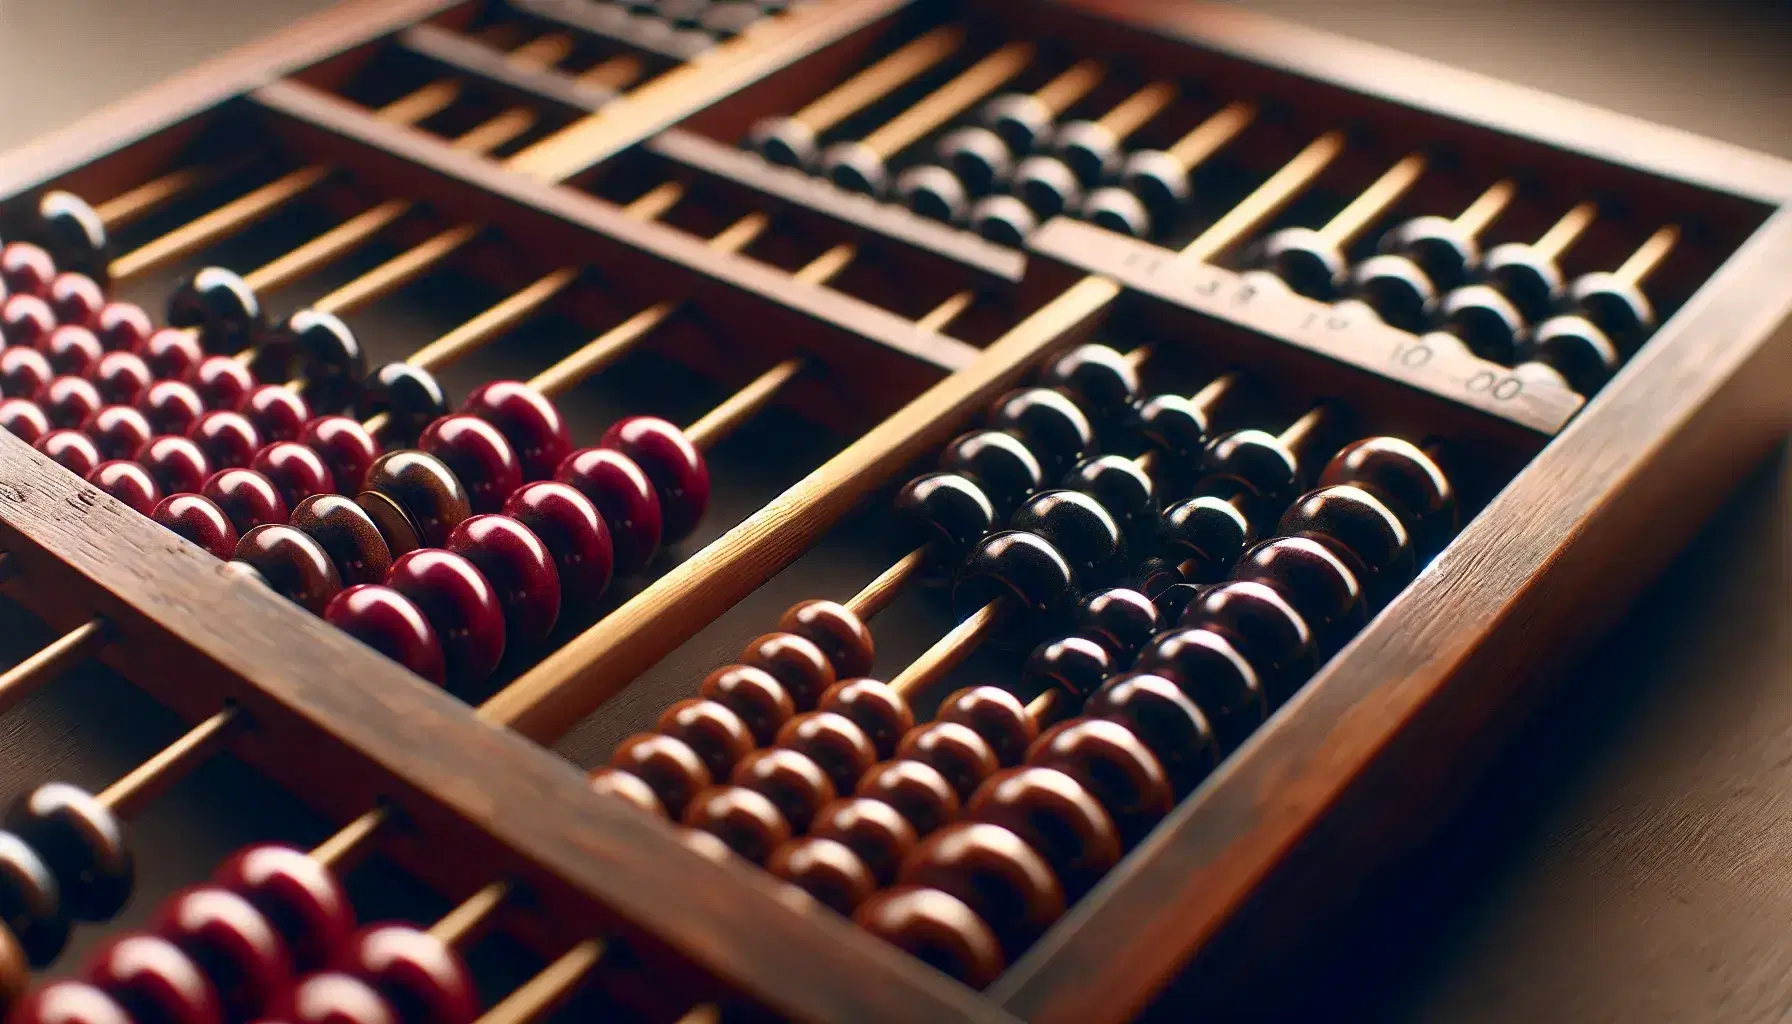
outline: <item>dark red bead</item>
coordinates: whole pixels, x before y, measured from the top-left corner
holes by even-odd
[[[104,304],[95,314],[90,325],[107,351],[127,351],[147,356],[149,339],[156,333],[153,321],[141,307],[127,302],[113,301]],[[158,376],[179,376],[178,375],[158,372]],[[183,373],[188,367],[183,366],[178,369]]]
[[[290,509],[312,495],[334,493],[336,489],[330,469],[316,452],[304,445],[291,440],[281,440],[268,445],[256,453],[248,467],[266,476],[276,487]]]
[[[188,438],[176,435],[160,435],[150,438],[134,455],[135,460],[151,473],[166,494],[197,493],[213,472],[210,462],[195,442]]]
[[[566,424],[550,400],[523,382],[501,380],[482,385],[468,396],[460,411],[474,415],[493,423],[511,444],[520,461],[526,480],[550,479],[559,465],[573,449]]]
[[[358,421],[339,415],[315,417],[305,425],[299,437],[300,442],[317,452],[331,471],[334,482],[342,493],[351,494],[358,492],[366,478],[368,470],[380,454],[379,445]]]
[[[665,420],[649,416],[633,416],[619,421],[606,430],[598,445],[623,452],[639,465],[653,482],[660,502],[664,543],[674,543],[689,535],[700,521],[710,501],[710,480],[705,460],[682,430]]]
[[[45,355],[53,369],[60,374],[86,375],[98,362],[104,352],[97,337],[85,327],[65,325],[56,328],[38,342],[37,346]]]
[[[202,485],[201,494],[217,503],[241,535],[259,525],[285,522],[290,512],[277,488],[262,474],[243,468],[225,468],[215,473]]]
[[[445,463],[460,480],[476,513],[498,512],[507,497],[523,485],[522,466],[508,441],[491,423],[469,414],[455,414],[436,419],[420,435],[416,446]]]
[[[70,428],[59,428],[41,435],[34,443],[35,448],[68,470],[84,478],[105,460],[96,443],[83,432]]]
[[[145,359],[135,353],[124,351],[111,351],[103,354],[87,374],[101,394],[108,402],[127,405],[134,404],[156,379]]]
[[[116,459],[100,464],[87,475],[88,481],[143,515],[149,516],[163,497],[160,488],[153,477],[142,466],[128,460]]]
[[[640,571],[650,562],[660,545],[662,530],[662,512],[657,491],[641,467],[621,451],[605,448],[587,448],[574,453],[561,463],[555,474],[555,480],[573,487],[586,496],[602,515],[612,536],[616,572],[627,575]]]
[[[224,511],[211,499],[195,493],[177,493],[165,498],[152,510],[151,518],[165,528],[199,546],[221,560],[228,560],[233,556],[240,535]]]
[[[0,249],[0,281],[4,281],[9,293],[44,297],[48,295],[51,283],[57,275],[56,265],[49,253],[39,246],[22,242],[12,242]]]
[[[550,633],[558,618],[561,602],[561,586],[553,557],[544,544],[526,525],[511,517],[486,513],[462,521],[448,537],[445,547],[469,560],[491,585],[505,614],[507,642],[526,647],[540,643]]]
[[[548,549],[557,571],[564,596],[570,603],[587,603],[601,596],[611,581],[615,561],[612,538],[604,518],[584,495],[567,485],[550,481],[536,481],[518,489],[503,503],[503,512],[529,528]]]
[[[220,409],[205,413],[186,432],[206,453],[212,463],[221,468],[247,467],[263,445],[260,433],[249,420],[240,413]]]
[[[34,402],[21,398],[7,398],[0,401],[0,429],[4,429],[28,443],[34,444],[51,431],[51,424],[41,408]]]
[[[185,380],[195,373],[206,357],[203,349],[195,335],[187,330],[166,328],[150,334],[144,343],[141,352],[159,379],[168,380]]]
[[[53,332],[58,323],[54,312],[46,301],[34,295],[14,293],[0,304],[0,336],[4,337],[9,345],[35,347]]]
[[[425,548],[406,553],[395,561],[386,584],[409,598],[424,612],[442,642],[451,684],[483,680],[495,669],[505,650],[504,613],[491,583],[463,556],[445,550]]]
[[[383,583],[391,567],[392,557],[389,545],[371,516],[354,500],[338,494],[315,494],[293,506],[287,523],[309,534],[328,552],[335,563],[345,585]]]
[[[249,846],[226,861],[213,876],[214,883],[243,897],[266,917],[282,937],[300,973],[316,970],[332,961],[355,928],[354,912],[347,896],[330,870],[298,849],[276,844]]]
[[[106,458],[132,458],[155,434],[145,415],[129,405],[109,405],[100,409],[82,425],[82,430],[94,440],[100,451]]]
[[[471,1024],[480,1015],[478,1000],[469,975],[459,956],[448,945],[426,932],[403,924],[380,924],[363,929],[351,938],[338,964],[344,971],[366,982],[382,994],[406,1024]]]
[[[80,425],[106,404],[96,387],[85,378],[65,375],[54,378],[43,390],[38,399],[52,423],[61,426],[75,427]]]
[[[249,418],[264,438],[273,441],[296,440],[311,417],[310,408],[301,396],[279,384],[265,384],[254,388],[237,405],[237,410]]]
[[[396,1010],[369,984],[346,973],[331,971],[307,976],[289,992],[272,1019],[261,1024],[396,1024],[409,1024],[399,1017]]]
[[[213,886],[197,886],[176,893],[163,903],[149,929],[185,952],[210,980],[228,1021],[250,1021],[260,1019],[293,983],[290,955],[270,922],[241,895]]]
[[[116,1000],[139,1024],[221,1024],[222,1016],[218,998],[209,979],[190,957],[167,939],[152,935],[126,935],[110,940],[95,951],[87,970],[87,979]]]
[[[304,532],[283,524],[270,523],[258,526],[243,534],[232,558],[254,568],[275,592],[315,614],[321,614],[327,603],[341,591],[340,577],[330,556],[317,542]]]
[[[185,436],[206,412],[203,400],[191,386],[177,380],[158,380],[150,385],[136,401],[135,406],[143,412],[157,432]]]
[[[94,280],[81,273],[63,272],[52,281],[47,298],[60,323],[92,328],[97,326],[99,313],[107,304],[103,291]]]
[[[34,348],[15,346],[0,352],[0,395],[12,398],[37,399],[55,376],[47,358]]]
[[[324,609],[323,619],[423,678],[438,685],[443,684],[445,673],[444,654],[436,632],[421,610],[407,597],[384,585],[363,584],[349,587],[336,595]]]
[[[205,358],[183,378],[195,387],[210,409],[237,409],[246,396],[259,384],[246,366],[229,355],[212,355]]]
[[[59,980],[35,988],[7,1017],[8,1024],[139,1024],[129,1013],[101,989],[82,981]]]

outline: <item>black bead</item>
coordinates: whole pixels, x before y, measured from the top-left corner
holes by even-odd
[[[1361,261],[1351,272],[1350,293],[1363,302],[1382,320],[1388,324],[1415,333],[1422,331],[1429,325],[1437,311],[1437,292],[1432,282],[1416,263],[1404,256],[1383,254]]]
[[[1160,635],[1142,652],[1134,671],[1161,675],[1173,681],[1195,704],[1207,718],[1223,751],[1234,750],[1267,715],[1268,707],[1262,687],[1254,669],[1227,638],[1209,629],[1183,628]]]
[[[1379,243],[1380,252],[1407,258],[1417,265],[1436,288],[1448,290],[1466,283],[1470,275],[1479,269],[1481,261],[1480,246],[1474,237],[1459,227],[1453,219],[1436,216],[1421,216],[1408,221],[1384,234]]]
[[[1319,655],[1330,656],[1367,623],[1368,607],[1356,574],[1327,545],[1308,537],[1275,537],[1256,545],[1242,557],[1233,575],[1239,580],[1262,583],[1278,591],[1296,609],[1314,632]]]
[[[1137,371],[1126,357],[1110,346],[1099,344],[1085,344],[1072,349],[1052,362],[1041,378],[1041,385],[1057,389],[1068,395],[1092,421],[1111,421],[1125,414],[1137,396],[1140,386]]]
[[[361,383],[367,375],[366,352],[350,328],[333,314],[304,309],[292,314],[281,327],[272,332],[268,340],[257,353],[251,368],[258,378],[267,382],[282,382],[301,377],[305,380],[304,396],[315,411],[325,413],[343,409],[355,401]]]
[[[1099,642],[1082,636],[1069,636],[1044,642],[1033,650],[1023,667],[1020,680],[1023,692],[1053,688],[1061,689],[1072,698],[1085,698],[1118,669],[1114,658]]]
[[[1555,260],[1541,257],[1533,246],[1520,243],[1507,243],[1488,250],[1482,266],[1482,277],[1509,300],[1522,317],[1533,322],[1545,318],[1558,307],[1563,296],[1564,281]]]
[[[17,938],[32,966],[42,968],[54,962],[66,945],[70,929],[69,919],[61,903],[60,889],[52,871],[31,845],[13,833],[0,831],[0,920]]]
[[[846,191],[876,197],[884,196],[889,183],[887,168],[882,158],[873,150],[862,142],[850,141],[831,145],[822,156],[821,173],[838,187]]]
[[[1187,396],[1172,394],[1161,394],[1135,401],[1130,424],[1148,446],[1162,454],[1170,465],[1162,468],[1175,472],[1186,472],[1204,451],[1209,441],[1210,419],[1207,411]]]
[[[1202,457],[1203,470],[1208,474],[1236,481],[1265,504],[1280,503],[1292,496],[1302,475],[1299,459],[1280,438],[1261,430],[1249,429],[1227,433],[1212,441]]]
[[[1178,798],[1186,795],[1219,764],[1220,748],[1207,717],[1174,682],[1158,674],[1134,673],[1109,680],[1088,700],[1083,712],[1086,716],[1117,722],[1133,733],[1158,759]]]
[[[1177,582],[1163,589],[1153,596],[1153,602],[1157,610],[1160,623],[1171,624],[1177,622],[1185,609],[1199,598],[1213,583],[1202,583]]]
[[[1541,362],[1555,369],[1575,392],[1589,396],[1596,393],[1616,371],[1622,359],[1617,347],[1599,327],[1584,317],[1576,315],[1565,315],[1551,318],[1538,325],[1529,337],[1518,355],[1518,359]]]
[[[1275,590],[1260,583],[1233,581],[1211,588],[1185,609],[1177,624],[1186,628],[1208,628],[1228,638],[1255,669],[1272,708],[1286,701],[1317,667],[1316,650],[1310,628],[1301,615]]]
[[[990,410],[989,425],[994,428],[1011,430],[1021,438],[1039,461],[1048,479],[1056,479],[1070,467],[1087,456],[1095,447],[1094,430],[1088,418],[1068,397],[1053,389],[1036,387],[1012,391],[997,400]]]
[[[108,285],[109,239],[103,221],[86,201],[67,191],[53,190],[44,194],[38,202],[36,222],[31,234],[53,257],[59,270],[83,273],[104,288]]]
[[[1626,352],[1634,352],[1656,327],[1656,315],[1652,303],[1636,285],[1608,272],[1593,272],[1577,278],[1569,289],[1568,301],[1572,308],[1598,327]]]
[[[954,130],[941,137],[936,146],[936,155],[953,173],[971,195],[984,195],[1006,180],[1013,170],[1014,156],[1008,145],[991,129],[979,125]]]
[[[898,176],[895,186],[895,193],[898,200],[911,211],[920,216],[945,223],[956,223],[964,219],[969,208],[970,197],[965,187],[951,171],[936,165],[921,165],[908,169]]]
[[[1010,184],[1010,191],[1041,219],[1049,219],[1077,206],[1081,202],[1083,190],[1076,173],[1063,161],[1051,156],[1036,155],[1025,158],[1015,167]]]
[[[383,434],[390,439],[412,440],[432,421],[450,412],[448,397],[435,377],[426,370],[400,362],[381,365],[368,379],[356,401],[356,416],[364,421],[379,413],[389,413],[391,423]]]
[[[978,483],[996,510],[997,521],[1005,520],[1029,496],[1045,486],[1046,478],[1038,459],[1019,437],[1007,431],[984,429],[963,434],[948,444],[940,459],[940,470],[964,474]]]
[[[170,299],[167,312],[168,323],[174,327],[199,329],[201,343],[207,352],[217,354],[233,354],[259,344],[265,328],[263,309],[256,294],[240,276],[222,267],[206,267],[180,281]]]
[[[990,500],[976,483],[961,474],[943,472],[924,475],[913,479],[898,492],[894,502],[894,511],[903,544],[911,549],[925,544],[933,548],[939,561],[954,563],[978,541],[989,534],[997,521],[995,510]]]
[[[1103,455],[1080,462],[1066,474],[1061,486],[1090,495],[1104,507],[1128,536],[1137,536],[1155,528],[1157,513],[1157,496],[1154,482],[1133,459],[1115,455]]]
[[[761,154],[767,161],[780,166],[802,169],[813,167],[817,161],[818,145],[814,132],[803,123],[793,118],[780,116],[762,119],[753,126],[746,139],[747,145]]]
[[[1511,364],[1526,324],[1523,314],[1503,295],[1488,285],[1469,285],[1452,290],[1441,300],[1438,315],[1443,330],[1457,337],[1476,355],[1503,364]]]
[[[1077,632],[1102,644],[1119,664],[1129,663],[1157,631],[1160,625],[1157,607],[1143,592],[1127,588],[1113,588],[1087,594],[1079,604],[1075,619]]]
[[[1012,195],[991,195],[974,203],[968,215],[968,226],[982,238],[998,244],[1017,248],[1023,245],[1027,237],[1038,227],[1039,219],[1025,203]]]
[[[1345,282],[1348,262],[1335,246],[1313,229],[1294,227],[1275,232],[1259,244],[1255,262],[1269,269],[1296,293],[1322,301],[1334,299]]]
[[[985,106],[981,114],[981,122],[997,134],[1013,153],[1026,154],[1048,141],[1054,117],[1052,111],[1033,94],[1008,93],[991,100]]]
[[[953,607],[959,618],[964,619],[1000,597],[1012,601],[1011,613],[1005,617],[998,637],[1005,643],[1032,643],[1042,634],[1048,634],[1067,621],[1079,594],[1078,581],[1067,559],[1052,544],[1036,534],[1009,529],[987,537],[973,548],[960,570],[953,589]]]
[[[1151,213],[1143,201],[1125,189],[1113,186],[1106,186],[1092,191],[1085,197],[1077,212],[1082,218],[1104,229],[1134,238],[1147,239],[1154,235],[1154,223]]]
[[[1364,587],[1372,608],[1379,608],[1414,576],[1415,558],[1409,535],[1397,516],[1369,492],[1352,485],[1337,485],[1312,491],[1290,506],[1276,527],[1279,534],[1309,537],[1327,545],[1348,565]]]
[[[1085,186],[1093,187],[1108,177],[1118,168],[1121,141],[1112,130],[1095,121],[1077,120],[1066,122],[1054,132],[1051,148]]]
[[[1351,443],[1332,456],[1318,482],[1320,486],[1355,484],[1382,499],[1401,520],[1411,536],[1417,557],[1429,558],[1443,548],[1458,530],[1458,502],[1453,484],[1429,454],[1402,438],[1380,435]]]
[[[1254,529],[1238,502],[1217,494],[1202,494],[1177,503],[1166,509],[1160,519],[1158,540],[1165,557],[1181,566],[1183,575],[1191,582],[1208,583],[1225,579],[1235,562],[1255,539]]]
[[[1070,563],[1079,580],[1088,585],[1103,585],[1120,570],[1125,554],[1125,542],[1118,523],[1096,499],[1083,492],[1067,489],[1054,489],[1037,494],[1025,501],[1010,518],[1009,527],[1034,533],[1048,540]]]
[[[1160,594],[1184,581],[1174,561],[1159,554],[1147,556],[1136,561],[1121,578],[1120,585],[1139,592],[1155,601]]]
[[[1142,150],[1130,154],[1123,163],[1119,176],[1121,186],[1139,198],[1155,218],[1167,220],[1192,200],[1192,189],[1187,166],[1168,153],[1155,150]]]
[[[48,783],[17,799],[7,811],[3,827],[31,845],[57,878],[65,913],[76,920],[100,922],[112,919],[128,901],[134,884],[134,863],[122,824],[113,812],[87,792],[66,783]]]

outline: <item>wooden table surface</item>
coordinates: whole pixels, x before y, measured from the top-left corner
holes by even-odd
[[[1758,471],[1699,539],[1528,724],[1437,839],[1361,896],[1343,920],[1327,923],[1333,954],[1294,973],[1312,1019],[1492,1021],[1751,1021],[1792,1017],[1792,615],[1792,463],[1783,454]],[[1773,153],[1792,157],[1792,5],[1754,0],[1689,4],[1573,0],[1253,0],[1254,8]],[[323,0],[0,0],[0,147],[8,147],[324,4]],[[142,734],[143,698],[117,692],[115,680],[82,677],[59,695],[0,720],[0,797],[52,775],[100,781],[154,744]],[[145,824],[144,843],[183,847],[197,811],[175,808]],[[226,832],[234,841],[258,834],[254,819],[238,818]],[[185,872],[149,870],[146,886],[179,882]]]

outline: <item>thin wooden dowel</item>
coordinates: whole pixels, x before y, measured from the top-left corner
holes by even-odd
[[[1200,165],[1238,135],[1253,122],[1258,111],[1254,104],[1236,101],[1212,115],[1169,147],[1167,153],[1185,168],[1192,169]]]
[[[889,567],[845,603],[845,607],[863,620],[869,620],[885,608],[927,564],[928,549],[922,545],[904,556]]]
[[[624,212],[648,220],[655,220],[683,199],[687,189],[681,182],[669,181],[661,184],[630,203],[623,207]]]
[[[915,322],[916,327],[921,330],[936,333],[943,330],[974,303],[976,297],[974,292],[967,289],[951,296]]]
[[[541,972],[479,1018],[475,1024],[531,1024],[566,998],[602,958],[605,948],[604,940],[588,939],[574,946]]]
[[[812,260],[793,274],[794,280],[809,284],[822,284],[831,279],[844,270],[856,256],[857,248],[849,243],[842,243],[834,246]]]
[[[436,922],[429,930],[430,935],[450,947],[464,948],[470,939],[489,925],[510,894],[512,888],[508,882],[498,881],[487,885]]]
[[[1508,179],[1496,183],[1483,193],[1454,219],[1455,226],[1470,237],[1478,236],[1506,209],[1517,194],[1517,186],[1512,180]]]
[[[608,59],[578,74],[575,79],[577,84],[613,90],[621,90],[638,80],[645,70],[645,64],[637,55],[623,54]]]
[[[199,186],[210,179],[214,173],[210,168],[190,167],[172,171],[93,207],[95,214],[108,229],[114,229],[125,225]]]
[[[1094,89],[1105,76],[1101,63],[1086,59],[1078,61],[1042,86],[1032,96],[1046,112],[1054,116],[1060,114]]]
[[[537,311],[579,277],[577,269],[563,268],[545,276],[523,289],[507,297],[463,324],[420,349],[406,360],[411,365],[428,370],[438,369],[458,360]]]
[[[1678,242],[1680,232],[1678,226],[1670,225],[1659,229],[1613,273],[1616,278],[1633,285],[1640,285],[1666,258]]]
[[[425,86],[375,111],[375,116],[381,120],[399,124],[419,124],[444,110],[458,99],[462,91],[461,83],[457,80],[445,79]]]
[[[4,712],[35,692],[73,664],[90,657],[110,642],[111,628],[106,619],[96,617],[65,634],[10,669],[0,674],[0,712]]]
[[[520,137],[532,128],[538,120],[538,113],[524,108],[513,108],[497,115],[451,141],[452,147],[461,151],[484,154],[493,152]]]
[[[963,29],[947,26],[932,31],[903,46],[797,111],[792,118],[819,134],[879,99],[945,59],[961,45],[964,37]]]
[[[228,707],[195,726],[178,739],[100,792],[96,800],[126,819],[217,751],[241,722],[243,716],[236,707]]]
[[[1164,109],[1177,96],[1177,88],[1173,83],[1158,81],[1141,88],[1101,116],[1096,123],[1107,129],[1117,138],[1125,139]]]
[[[390,818],[390,813],[384,806],[371,809],[350,823],[312,850],[310,856],[322,865],[339,872],[369,851],[370,840],[386,825]]]
[[[1061,708],[1063,693],[1055,686],[1040,693],[1027,704],[1025,709],[1028,716],[1036,725],[1044,725],[1054,717]]]
[[[988,603],[957,625],[892,679],[889,685],[899,694],[908,697],[941,679],[968,656],[993,628],[1005,610],[1008,599],[1000,598]]]
[[[1144,364],[1148,362],[1154,351],[1154,346],[1147,344],[1137,346],[1123,355],[1124,360],[1136,371],[1142,368]]]
[[[1326,404],[1319,404],[1310,409],[1281,432],[1277,438],[1286,449],[1295,450],[1302,446],[1332,414],[1332,408]]]
[[[410,200],[387,200],[351,218],[347,221],[244,276],[243,281],[257,292],[277,288],[331,262],[342,254],[359,246],[408,212],[414,205]]]
[[[772,367],[689,426],[685,432],[691,444],[700,450],[706,449],[758,412],[791,380],[804,369],[807,360],[794,356]]]
[[[863,138],[860,144],[881,157],[893,156],[953,118],[1018,74],[1032,59],[1034,49],[1030,44],[1010,43],[985,57]]]
[[[1228,372],[1217,377],[1210,381],[1190,397],[1191,404],[1200,410],[1209,411],[1215,406],[1242,381],[1241,375],[1233,372]]]
[[[1403,196],[1418,180],[1426,168],[1427,160],[1423,154],[1413,153],[1401,159],[1316,232],[1322,239],[1336,246],[1344,247]]]
[[[1539,257],[1546,260],[1556,259],[1572,245],[1594,221],[1598,208],[1593,202],[1582,202],[1569,211],[1541,236],[1532,248]]]
[[[1186,246],[1180,253],[1181,258],[1203,262],[1209,261],[1252,232],[1282,209],[1331,163],[1343,150],[1345,139],[1341,132],[1330,132],[1316,139],[1242,201],[1228,211]]]
[[[313,302],[312,308],[323,313],[338,313],[363,306],[415,279],[475,237],[482,229],[483,225],[469,224],[447,229],[411,249],[392,258]]]

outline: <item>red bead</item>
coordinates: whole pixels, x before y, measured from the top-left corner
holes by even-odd
[[[237,410],[247,416],[267,440],[292,440],[298,437],[311,417],[310,408],[301,396],[279,384],[265,384],[251,390],[237,406]]]
[[[421,930],[401,924],[384,924],[367,927],[351,938],[339,965],[344,971],[371,985],[397,1010],[405,1024],[471,1024],[480,1015],[478,1000],[469,975],[459,956],[442,941]]]
[[[202,484],[201,493],[216,503],[224,512],[241,535],[260,525],[285,522],[290,512],[277,488],[262,474],[244,468],[225,468],[215,473]]]
[[[139,355],[126,351],[110,351],[104,353],[95,363],[87,375],[108,402],[127,405],[134,404],[155,381],[154,375],[146,361]]]
[[[32,991],[6,1019],[9,1024],[138,1024],[128,1012],[102,990],[85,982],[64,980],[51,982]]]
[[[291,526],[271,523],[255,527],[240,538],[233,559],[253,567],[274,591],[315,614],[321,614],[325,607],[341,590],[340,576],[329,555],[315,539]]]
[[[57,270],[53,259],[47,251],[31,243],[15,242],[0,248],[0,276],[10,293],[44,297],[48,295],[51,283],[57,275]]]
[[[298,440],[318,453],[329,468],[340,493],[353,494],[359,491],[369,469],[380,453],[379,445],[359,422],[345,416],[329,415],[311,419],[302,430]]]
[[[178,892],[164,902],[149,928],[185,952],[212,982],[227,1020],[238,1021],[258,1020],[290,986],[293,979],[289,952],[269,921],[243,897],[221,888],[203,885]]]
[[[516,490],[503,505],[503,514],[519,521],[536,535],[551,554],[564,596],[570,603],[581,604],[593,601],[605,591],[611,580],[614,566],[612,539],[605,520],[585,496],[569,486],[551,481],[535,481]]]
[[[84,326],[58,326],[36,344],[43,353],[58,374],[87,375],[104,353],[97,337]]]
[[[160,435],[150,438],[134,455],[135,460],[151,473],[166,494],[197,493],[213,472],[210,462],[195,442],[188,438],[176,435]]]
[[[345,973],[331,971],[307,977],[291,990],[273,1019],[262,1024],[347,1024],[407,1024],[376,990],[365,982]]]
[[[461,481],[475,513],[489,513],[499,511],[508,496],[523,484],[521,464],[509,443],[493,425],[475,416],[464,414],[454,414],[436,419],[420,435],[417,446],[445,463]]]
[[[149,339],[156,331],[152,320],[142,308],[132,303],[113,301],[104,304],[91,319],[89,324],[108,351],[126,351],[147,355]],[[183,372],[188,367],[180,367]]]
[[[49,288],[47,298],[60,323],[91,327],[97,326],[99,313],[107,304],[104,294],[99,285],[86,275],[72,272],[63,272],[54,279]]]
[[[215,557],[228,561],[234,554],[239,538],[238,532],[222,509],[211,499],[195,493],[176,493],[165,498],[152,510],[151,518],[165,528],[206,550]]]
[[[332,474],[320,455],[305,445],[289,440],[282,440],[268,445],[260,450],[251,461],[250,468],[260,473],[274,483],[290,509],[312,495],[334,493],[336,489]]]
[[[34,348],[15,346],[0,352],[0,395],[13,398],[37,399],[55,375],[47,358]]]
[[[657,492],[642,468],[622,452],[606,448],[587,448],[574,453],[561,463],[555,474],[555,479],[574,488],[587,497],[603,516],[612,538],[615,558],[615,571],[626,575],[638,572],[650,562],[660,545],[662,530],[662,512]]]
[[[224,863],[214,875],[214,883],[243,897],[266,917],[283,939],[299,972],[315,970],[332,961],[355,928],[353,909],[343,889],[329,869],[296,848],[274,844],[248,846]]]
[[[187,436],[199,444],[213,464],[219,467],[246,467],[263,445],[260,433],[248,419],[239,413],[226,410],[213,410],[202,415],[187,432]]]
[[[407,553],[395,561],[386,584],[412,600],[425,614],[442,642],[451,684],[483,680],[495,669],[505,650],[504,614],[492,585],[467,559],[450,551],[424,548]]]
[[[247,367],[231,356],[213,355],[206,357],[183,378],[195,387],[210,409],[236,409],[258,383]]]
[[[510,443],[520,460],[526,480],[550,479],[559,465],[572,450],[569,432],[559,413],[550,400],[528,385],[517,381],[494,381],[479,387],[469,395],[462,407],[462,412],[473,414],[495,425]]]
[[[127,935],[108,941],[94,953],[87,971],[88,980],[111,996],[137,1021],[161,1024],[221,1024],[222,1018],[218,998],[210,981],[194,961],[167,939],[152,935]]]
[[[54,378],[43,390],[38,400],[51,422],[60,426],[77,427],[106,404],[95,386],[85,378],[64,375]]]
[[[648,416],[634,416],[619,421],[606,430],[598,445],[623,452],[639,465],[653,482],[659,498],[662,513],[664,542],[674,543],[689,535],[699,523],[710,501],[710,480],[705,460],[682,430],[665,420]]]
[[[191,386],[177,380],[158,380],[150,385],[136,401],[135,406],[143,412],[158,432],[167,434],[186,435],[206,412],[203,400]]]
[[[185,380],[194,373],[206,357],[204,351],[197,338],[186,330],[167,328],[152,332],[142,346],[141,353],[159,378],[167,380]]]
[[[70,428],[60,428],[45,433],[34,442],[35,448],[68,470],[84,478],[105,460],[96,443],[83,432]]]
[[[35,295],[14,293],[0,304],[0,337],[4,337],[9,345],[35,347],[58,326],[57,318],[48,303]]]
[[[486,513],[462,521],[450,534],[444,547],[470,561],[492,586],[505,615],[507,642],[525,647],[540,643],[551,631],[559,616],[562,592],[553,557],[540,539],[524,524],[507,516]]]
[[[330,601],[322,614],[325,620],[423,678],[438,685],[444,683],[445,667],[443,651],[435,630],[423,613],[409,598],[386,586],[375,584],[363,584],[347,588]]]
[[[116,458],[100,464],[87,475],[88,481],[143,515],[149,516],[162,498],[160,487],[150,473],[137,463]]]
[[[100,409],[82,425],[82,430],[95,441],[101,453],[108,458],[132,458],[155,434],[144,414],[129,405],[109,405]]]
[[[41,408],[34,402],[21,398],[7,398],[0,401],[0,429],[4,429],[28,443],[34,444],[51,431],[51,424]]]

